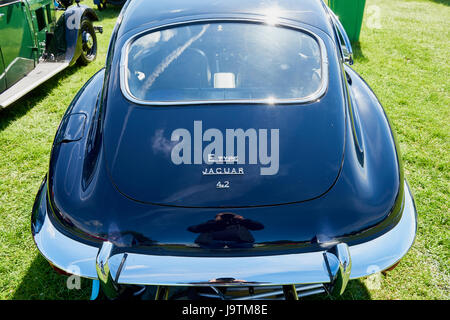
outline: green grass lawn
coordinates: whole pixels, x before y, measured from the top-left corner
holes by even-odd
[[[448,0],[368,0],[359,45],[355,46],[356,57],[354,67],[371,86],[384,106],[396,133],[404,162],[405,173],[414,194],[419,218],[418,232],[415,244],[396,269],[382,276],[379,289],[370,285],[372,279],[351,280],[343,299],[449,299],[449,183],[450,63],[449,59],[450,39],[450,9]],[[56,274],[35,247],[30,231],[30,214],[36,192],[47,169],[52,142],[60,121],[71,100],[82,85],[104,64],[109,38],[119,10],[110,8],[98,13],[105,31],[103,35],[99,35],[99,54],[97,60],[85,68],[73,67],[58,75],[0,113],[0,299],[88,299],[90,292],[90,281],[82,281],[80,290],[66,288],[66,277]]]

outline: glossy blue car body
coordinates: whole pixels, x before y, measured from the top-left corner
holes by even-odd
[[[328,87],[321,96],[309,102],[274,103],[218,102],[207,104],[155,105],[128,100],[121,87],[120,70],[124,47],[135,35],[166,26],[212,21],[250,21],[264,24],[271,7],[264,2],[241,1],[189,2],[172,0],[160,3],[153,1],[130,1],[124,6],[113,33],[105,66],[79,92],[69,107],[57,132],[51,155],[49,170],[36,199],[32,217],[32,229],[37,246],[48,260],[60,269],[101,281],[103,289],[109,297],[116,297],[126,285],[188,286],[283,285],[288,298],[288,285],[326,284],[323,290],[342,292],[348,279],[360,277],[389,268],[406,253],[414,240],[416,223],[414,203],[404,178],[398,147],[386,114],[373,92],[360,76],[345,63],[337,28],[326,6],[320,1],[280,1],[277,25],[306,30],[321,38],[326,49],[328,64]],[[224,190],[214,188],[219,177],[200,175],[207,165],[176,166],[165,155],[154,152],[155,136],[170,140],[170,132],[178,128],[192,128],[195,121],[202,121],[204,131],[208,128],[280,128],[279,173],[268,176],[258,175],[251,165],[241,165],[248,174],[226,177],[232,187]],[[68,247],[64,250],[45,233],[49,226]],[[294,262],[300,264],[296,272],[285,266]],[[259,263],[271,266],[270,270],[258,269]],[[156,270],[166,273],[148,275]]]

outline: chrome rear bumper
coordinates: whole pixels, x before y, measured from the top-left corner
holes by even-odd
[[[170,286],[257,286],[303,284],[328,284],[328,288],[332,288],[340,294],[344,290],[348,279],[360,278],[386,269],[398,262],[407,252],[413,243],[416,232],[416,210],[409,187],[405,180],[405,196],[402,216],[398,224],[391,230],[376,239],[354,246],[348,246],[343,243],[336,244],[332,249],[309,253],[245,257],[192,257],[147,255],[132,253],[123,253],[115,254],[111,243],[105,242],[100,249],[76,241],[59,232],[52,224],[48,216],[46,196],[44,191],[37,197],[37,209],[42,213],[43,219],[37,231],[33,234],[36,245],[45,258],[57,267],[69,273],[92,279],[99,279],[105,291],[113,290],[125,284]]]

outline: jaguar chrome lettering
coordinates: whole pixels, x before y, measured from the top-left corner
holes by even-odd
[[[229,164],[235,163],[239,164],[260,165],[260,175],[274,175],[278,173],[279,167],[279,129],[258,129],[250,128],[244,131],[242,128],[225,130],[225,138],[221,130],[214,128],[210,128],[203,132],[203,125],[202,121],[194,121],[193,136],[188,129],[182,128],[178,128],[171,133],[171,142],[178,142],[172,147],[171,154],[171,160],[175,165],[188,164],[216,164],[220,161]],[[236,174],[243,174],[244,172],[238,169]],[[216,168],[211,174],[223,174],[217,173]],[[203,146],[204,142],[210,142],[205,146]],[[223,167],[220,172],[225,172]],[[211,172],[208,168],[206,173]],[[270,132],[270,142],[269,139],[269,130]]]
[[[203,175],[243,175],[244,173],[244,168],[205,168],[202,172]]]

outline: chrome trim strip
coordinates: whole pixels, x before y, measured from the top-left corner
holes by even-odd
[[[327,283],[331,281],[323,256],[326,253],[332,276],[336,276],[340,267],[339,258],[327,251],[309,253],[251,257],[233,257],[228,258],[157,256],[129,253],[125,263],[122,262],[124,254],[114,254],[107,259],[112,278],[115,279],[121,264],[123,263],[122,271],[117,279],[119,284],[145,284],[149,285],[230,286],[265,286],[269,285]],[[376,239],[357,245],[348,247],[351,257],[351,279],[362,277],[387,269],[401,259],[413,244],[417,227],[415,206],[409,187],[405,180],[405,197],[402,217],[394,228]],[[76,241],[59,232],[50,222],[47,211],[46,191],[39,196],[39,210],[45,215],[42,227],[33,236],[39,250],[47,260],[64,271],[93,279],[97,278],[96,259],[99,249]],[[210,280],[223,277],[247,280],[243,283],[209,283]],[[338,254],[341,258],[341,266],[346,260],[348,266],[350,261],[346,254]],[[47,191],[47,185],[42,189]],[[348,269],[344,268],[344,275]]]
[[[349,65],[353,65],[353,50],[351,44],[351,43],[345,30],[342,24],[336,14],[327,6],[327,9],[332,20],[337,30],[341,35],[344,41],[346,50],[347,50],[347,54],[344,50],[344,48],[340,42],[338,45],[339,46],[343,59],[344,57],[344,62],[348,62]]]
[[[322,61],[321,76],[322,81],[319,89],[314,93],[306,97],[295,99],[250,99],[216,100],[173,101],[148,101],[139,99],[132,95],[129,89],[126,76],[127,72],[128,58],[128,51],[131,43],[144,34],[150,33],[155,31],[174,27],[182,25],[187,25],[197,23],[217,22],[224,21],[228,22],[255,23],[266,24],[266,19],[246,18],[211,18],[207,19],[198,19],[180,22],[164,24],[138,33],[134,35],[126,41],[121,51],[120,66],[120,87],[123,95],[131,102],[142,105],[164,106],[173,105],[187,105],[220,104],[286,104],[305,103],[313,101],[323,96],[327,90],[329,81],[328,56],[326,46],[323,40],[311,30],[288,23],[280,21],[273,27],[291,28],[308,34],[314,38],[318,43],[320,48]]]
[[[133,284],[142,285],[155,284],[165,286],[177,285],[190,286],[246,286],[250,285],[254,286],[283,285],[295,283],[328,283],[330,279],[321,252],[314,252],[310,253],[269,256],[216,258],[212,257],[193,257],[155,256],[135,254],[129,254],[118,280],[118,284]],[[339,267],[339,261],[330,254],[329,257],[332,273],[336,274]],[[219,278],[234,278],[242,282],[218,283],[213,281]],[[117,255],[110,258],[111,262],[121,260],[121,255]],[[251,266],[246,269],[241,266]]]
[[[303,292],[298,292],[297,294],[299,298],[303,297],[308,296],[324,293],[325,293],[325,289],[321,288],[319,289]]]
[[[283,287],[277,286],[266,286],[268,287],[263,287],[253,288],[262,291],[269,290],[266,292],[262,292],[250,294],[248,292],[250,287],[234,287],[228,288],[225,295],[214,287],[210,287],[216,294],[204,293],[198,293],[199,296],[209,298],[224,300],[268,300],[285,299],[285,293]],[[325,293],[326,291],[322,284],[315,284],[313,285],[295,286],[295,289],[297,297],[302,297],[321,293]]]
[[[283,295],[283,291],[282,289],[280,290],[257,294],[234,298],[231,300],[238,300],[242,301],[249,300],[253,300],[270,297],[274,296]]]

